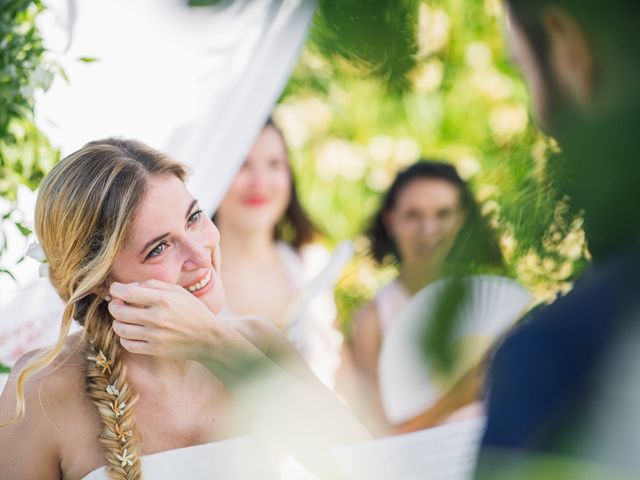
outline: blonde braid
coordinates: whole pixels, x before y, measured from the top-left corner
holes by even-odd
[[[40,185],[35,214],[36,232],[49,264],[49,279],[66,305],[58,341],[54,346],[31,359],[19,374],[16,383],[16,415],[9,423],[17,422],[25,413],[25,386],[27,379],[53,362],[63,349],[73,319],[85,327],[84,338],[89,340],[85,354],[87,393],[96,407],[103,426],[99,440],[105,450],[107,469],[110,479],[141,479],[140,454],[141,440],[135,429],[132,409],[137,399],[127,382],[121,346],[111,328],[112,320],[105,301],[95,293],[104,289],[112,266],[128,239],[136,213],[145,196],[148,183],[155,176],[172,175],[184,181],[187,176],[187,168],[168,156],[134,140],[111,138],[89,143],[57,164]]]
[[[140,459],[140,451],[141,439],[135,427],[133,409],[138,397],[129,386],[126,376],[127,369],[122,357],[122,348],[117,337],[111,328],[111,319],[106,309],[106,303],[97,297],[85,316],[85,326],[89,340],[86,349],[86,384],[87,392],[97,409],[102,425],[102,430],[99,436],[99,440],[105,451],[106,467],[109,478],[116,480],[137,480],[142,478]]]

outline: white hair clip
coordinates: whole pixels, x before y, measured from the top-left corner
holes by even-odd
[[[116,397],[120,396],[120,392],[117,387],[115,383],[114,384],[108,385],[106,389],[107,393],[108,393]]]
[[[87,357],[89,361],[93,361],[96,363],[97,367],[102,368],[102,373],[108,372],[110,375],[112,362],[109,360],[100,349],[99,352],[96,356],[91,355]]]
[[[121,441],[123,444],[127,442],[126,441],[127,437],[132,437],[133,435],[131,432],[123,430],[117,423],[115,426],[115,432],[117,439]]]
[[[133,454],[129,452],[127,448],[125,448],[122,453],[122,455],[116,453],[116,455],[117,459],[121,462],[121,466],[123,467],[128,466],[132,466],[133,464]]]
[[[124,413],[124,411],[126,407],[126,403],[122,402],[118,405],[117,401],[114,401],[110,403],[110,407],[111,409],[114,413],[116,417],[117,418],[121,417]]]

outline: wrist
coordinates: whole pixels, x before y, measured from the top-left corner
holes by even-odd
[[[256,347],[229,325],[225,325],[221,322],[216,322],[207,329],[194,359],[200,363],[226,383],[244,382],[248,377],[253,377],[266,367],[266,357]]]

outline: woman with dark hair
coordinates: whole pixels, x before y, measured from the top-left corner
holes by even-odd
[[[227,296],[228,311],[236,315],[258,315],[269,320],[281,329],[301,352],[316,375],[329,387],[333,388],[334,374],[340,363],[339,352],[343,338],[333,324],[336,317],[336,310],[330,286],[312,287],[313,281],[327,263],[329,255],[324,248],[313,242],[318,232],[299,202],[283,135],[270,118],[260,133],[215,215],[215,222],[220,230],[224,256],[222,270]]]
[[[399,275],[379,291],[372,302],[363,307],[354,317],[353,355],[356,368],[367,385],[367,399],[375,398],[373,415],[384,420],[378,385],[378,361],[383,337],[397,315],[417,291],[448,274],[464,274],[490,270],[503,271],[503,259],[493,232],[482,215],[468,186],[460,177],[454,167],[445,163],[421,160],[399,173],[383,199],[381,207],[375,215],[367,235],[371,243],[371,254],[378,264],[393,263],[399,268]]]

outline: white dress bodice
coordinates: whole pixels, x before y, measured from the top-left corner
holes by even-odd
[[[303,248],[300,253],[284,242],[277,242],[276,247],[277,254],[288,275],[291,288],[289,301],[285,308],[283,325],[286,325],[286,336],[302,355],[313,372],[332,391],[335,383],[335,374],[341,362],[340,354],[343,338],[335,324],[337,310],[333,294],[333,288],[344,266],[352,256],[352,245],[348,242],[342,242],[331,255],[324,247],[318,244],[312,244]],[[229,307],[225,307],[221,313],[222,317],[233,317],[234,313]]]
[[[379,323],[379,327],[383,337],[399,313],[411,299],[411,295],[409,293],[397,278],[382,287],[375,296],[374,302]]]
[[[143,479],[151,480],[187,479],[192,480],[247,480],[260,479],[271,480],[280,478],[276,468],[263,447],[258,440],[250,436],[243,436],[221,441],[160,452],[141,457]],[[108,480],[106,467],[101,467],[84,476],[82,480]]]

